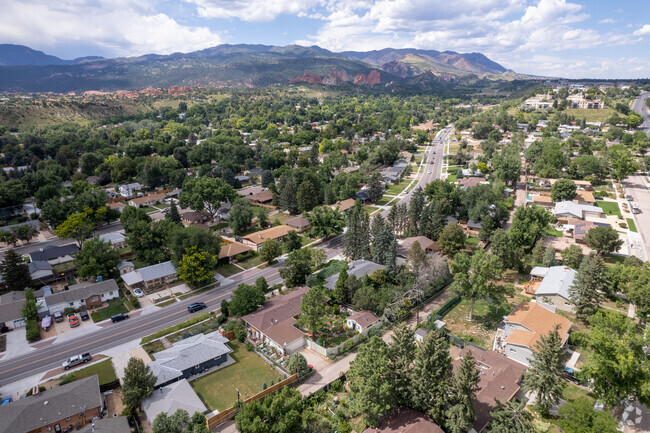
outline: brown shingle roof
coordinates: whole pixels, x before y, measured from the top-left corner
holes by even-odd
[[[243,317],[242,320],[248,323],[255,328],[264,332],[271,327],[299,315],[302,297],[310,288],[304,287],[284,295],[274,297],[266,301],[262,309]]]
[[[382,419],[378,428],[369,428],[363,431],[363,433],[443,433],[443,430],[429,418],[426,414],[407,408],[402,407],[394,411]]]
[[[344,200],[339,202],[332,206],[334,208],[338,208],[338,210],[342,212],[349,209],[355,205],[355,200],[351,198],[351,199]]]
[[[163,193],[157,193],[159,194],[154,194],[148,195],[141,197],[135,198],[128,201],[134,203],[135,205],[139,205],[143,203],[146,203],[157,200],[161,200],[165,198],[167,194]]]
[[[472,177],[468,178],[464,178],[459,180],[459,181],[460,186],[469,187],[473,187],[480,184],[481,182],[485,182],[487,180],[483,177]]]
[[[425,250],[431,249],[431,250],[435,249],[435,242],[431,240],[425,236],[416,236],[414,237],[410,237],[403,240],[402,243],[398,249],[398,254],[406,255],[416,242],[418,243],[422,250],[427,251]]]
[[[257,201],[255,202],[263,203],[269,201],[273,199],[273,192],[269,190],[267,191],[263,191],[259,193],[244,197],[252,201]]]
[[[470,351],[476,362],[476,366],[480,373],[479,391],[476,396],[475,407],[477,411],[477,418],[474,424],[474,429],[480,433],[486,426],[491,419],[489,412],[496,407],[494,399],[501,401],[510,401],[520,389],[519,383],[526,368],[525,366],[498,353],[490,350],[483,350],[467,345],[459,354],[460,358],[453,362],[454,371],[458,368],[462,358]]]
[[[274,227],[265,230],[259,231],[243,237],[245,239],[257,245],[261,245],[266,239],[275,239],[280,238],[287,235],[289,231],[294,230],[290,227],[285,225],[282,225]]]
[[[275,325],[270,327],[263,331],[265,335],[279,345],[289,344],[298,339],[304,337],[304,333],[297,328],[293,326],[296,322],[296,319],[292,317]]]
[[[527,302],[522,302],[506,317],[505,322],[518,323],[531,331],[515,330],[504,340],[508,343],[524,345],[532,348],[541,336],[546,335],[553,330],[556,324],[560,326],[558,330],[563,345],[567,342],[569,331],[572,325],[571,321],[540,306],[535,303]]]
[[[221,246],[218,257],[220,259],[228,257],[232,257],[237,255],[251,250],[252,248],[239,242],[235,242],[233,243],[229,243]]]
[[[365,329],[370,326],[379,321],[379,317],[375,314],[373,312],[369,311],[362,310],[352,315],[347,317],[347,320],[352,320],[356,322]]]
[[[292,227],[297,228],[301,228],[308,227],[310,224],[308,220],[301,214],[287,221],[286,222],[285,224]]]

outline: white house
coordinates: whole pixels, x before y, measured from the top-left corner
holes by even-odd
[[[121,196],[126,197],[130,197],[134,195],[139,191],[142,190],[142,185],[137,182],[133,182],[135,183],[124,184],[120,186],[119,187],[119,192]]]
[[[538,303],[550,304],[555,308],[572,313],[574,309],[570,298],[572,284],[577,274],[575,270],[565,266],[555,266],[548,268],[535,267],[536,274],[533,275],[531,270],[531,276],[535,276],[542,273],[542,269],[546,269],[542,280],[535,293],[536,294]]]
[[[585,219],[588,217],[600,218],[603,214],[603,209],[597,206],[578,204],[570,201],[556,202],[553,213],[556,218],[572,218]]]
[[[362,310],[347,317],[346,321],[348,328],[352,329],[360,333],[365,333],[371,328],[379,323],[380,319],[377,315],[370,311]]]
[[[96,283],[88,282],[81,283],[69,286],[68,290],[61,291],[44,297],[45,302],[50,313],[62,312],[67,308],[82,309],[99,306],[104,302],[119,297],[119,289],[115,280],[111,279]]]

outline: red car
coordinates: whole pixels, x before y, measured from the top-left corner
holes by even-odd
[[[76,327],[80,324],[76,314],[69,314],[68,317],[68,319],[70,327]]]

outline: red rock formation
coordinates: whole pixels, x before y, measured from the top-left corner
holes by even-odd
[[[347,73],[344,69],[340,71],[333,67],[327,76],[323,78],[322,83],[328,85],[338,85],[344,82],[348,82],[349,80]]]
[[[173,86],[168,89],[168,93],[172,95],[179,95],[191,92],[191,88],[188,86]]]
[[[299,77],[292,78],[289,83],[305,82],[303,83],[316,84],[320,83],[324,80],[318,75],[312,74],[309,72],[305,72],[303,76]]]
[[[373,85],[380,84],[380,74],[377,70],[372,70],[366,77],[363,73],[355,77],[353,83],[356,84],[360,84]]]

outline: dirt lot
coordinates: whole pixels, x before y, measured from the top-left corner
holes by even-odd
[[[125,407],[122,402],[122,392],[121,388],[116,388],[115,390],[109,391],[105,395],[107,411],[107,417],[111,417],[115,415],[115,414],[119,416],[121,414]]]

